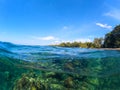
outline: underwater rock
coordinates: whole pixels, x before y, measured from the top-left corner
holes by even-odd
[[[35,72],[31,72],[22,74],[22,76],[16,80],[15,85],[14,83],[14,88],[11,90],[96,90],[96,86],[97,88],[99,84],[99,82],[98,78],[94,79],[96,78],[90,78],[89,76],[89,78],[85,76],[81,76],[80,74],[67,74],[63,73],[47,72],[48,71],[40,73],[36,72],[35,74]]]
[[[72,63],[69,62],[64,64],[64,69],[67,71],[74,71],[74,68]]]
[[[62,85],[58,84],[51,84],[51,90],[62,90],[60,89],[65,90],[65,89]]]
[[[32,73],[31,75],[29,74],[23,74],[23,76],[19,79],[18,80],[15,84],[14,89],[12,90],[47,90],[47,88],[45,84],[46,83],[41,83],[41,82],[40,78],[36,77],[32,78],[34,77],[31,77]],[[33,75],[34,75],[34,74],[33,73]]]
[[[73,61],[72,61],[75,67],[76,66],[77,68],[77,66],[81,66],[81,64],[80,60],[75,60]]]
[[[68,77],[64,82],[65,87],[70,88],[72,88],[74,85],[73,78],[72,77]]]
[[[62,73],[50,72],[46,72],[45,75],[46,78],[51,78],[59,80],[63,80],[68,76],[66,74]]]
[[[51,72],[44,72],[42,75],[42,76],[38,74],[37,76],[36,73],[28,72],[30,73],[25,73],[15,82],[13,90],[59,90],[63,89],[64,90],[69,90],[66,88],[71,88],[70,90],[73,88],[74,88],[75,83],[74,82],[74,78],[71,76],[66,74]]]
[[[51,77],[55,76],[55,72],[47,72],[49,73],[45,73],[46,78],[47,77]]]
[[[87,81],[91,84],[97,86],[99,85],[99,81],[98,78],[91,78]]]

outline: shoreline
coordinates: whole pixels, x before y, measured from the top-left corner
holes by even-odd
[[[120,48],[91,48],[89,49],[94,49],[105,50],[120,50]]]
[[[120,50],[120,48],[86,48],[88,49],[92,49],[105,50]],[[70,48],[84,48],[82,47],[67,47]],[[57,46],[60,47],[62,46]]]
[[[92,49],[105,50],[120,50],[120,48],[86,48],[88,49]],[[76,48],[74,47],[68,47],[71,48]],[[83,48],[81,47],[76,47],[79,48]],[[59,46],[57,47],[62,47],[60,46]]]

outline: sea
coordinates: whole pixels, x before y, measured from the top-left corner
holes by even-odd
[[[110,50],[98,49],[80,48],[76,48],[52,46],[36,46],[22,45],[18,45],[6,42],[0,42],[0,90],[120,90],[120,51],[118,50]]]

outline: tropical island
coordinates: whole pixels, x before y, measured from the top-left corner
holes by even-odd
[[[109,49],[109,48],[113,49],[111,48],[118,49],[120,48],[120,25],[117,25],[112,31],[106,34],[104,38],[100,37],[101,38],[94,38],[93,42],[75,42],[77,41],[73,42],[63,42],[57,45],[54,46],[67,47],[74,47],[89,48],[98,48],[101,49],[99,48]]]

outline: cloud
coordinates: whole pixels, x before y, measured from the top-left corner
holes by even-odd
[[[88,38],[79,38],[81,39],[77,39],[74,41],[81,42],[92,42],[92,40]]]
[[[60,40],[55,43],[69,42],[76,42],[74,41],[79,42],[92,42],[92,40],[88,38],[78,38],[80,39],[68,40]]]
[[[64,30],[66,30],[70,28],[68,26],[64,26],[63,29]]]
[[[64,26],[63,25],[62,30],[70,30],[74,27],[72,26]]]
[[[96,23],[97,26],[108,29],[112,29],[112,26],[105,24],[100,23]]]
[[[112,9],[108,12],[103,15],[108,16],[118,20],[120,20],[120,10],[115,8],[113,9]]]
[[[88,38],[81,38],[70,40],[68,40],[57,38],[53,36],[39,37],[34,37],[36,36],[32,37],[32,38],[31,42],[28,42],[33,44],[31,45],[53,45],[51,44],[55,45],[65,42],[71,42],[71,43],[76,41],[77,42],[92,42],[92,39]],[[39,41],[40,39],[40,43]]]
[[[57,40],[58,38],[53,37],[55,36],[47,36],[45,37],[33,37],[34,39],[47,41],[52,40]]]

